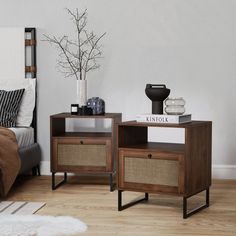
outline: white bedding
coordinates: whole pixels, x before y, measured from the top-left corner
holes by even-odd
[[[13,127],[15,128],[8,128],[11,130],[15,133],[18,144],[19,149],[20,148],[28,146],[34,143],[34,129],[31,127],[23,128],[15,127],[17,128]]]

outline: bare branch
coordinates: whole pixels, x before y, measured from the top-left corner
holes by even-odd
[[[103,37],[104,37],[106,33],[104,33],[94,41],[95,38],[94,37],[91,41],[90,39],[89,42],[91,46],[90,52],[89,52],[86,64],[85,65],[85,72],[88,72],[89,71],[88,67],[89,59],[90,61],[93,57],[91,56],[98,43],[102,38]],[[84,81],[86,78],[86,73],[84,73]]]
[[[88,20],[87,19],[87,8],[80,14],[77,7],[74,12],[67,8],[66,10],[75,26],[77,35],[77,40],[72,40],[67,36],[58,37],[52,36],[44,35],[45,39],[41,41],[46,41],[55,46],[59,51],[59,57],[57,61],[58,68],[60,68],[60,72],[66,77],[75,76],[76,79],[85,80],[87,72],[100,68],[100,65],[96,63],[98,59],[102,58],[102,53],[101,46],[98,44],[103,37],[107,33],[105,33],[98,37],[92,32],[87,32],[86,28]]]

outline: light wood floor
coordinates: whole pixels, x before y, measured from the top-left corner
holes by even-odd
[[[105,179],[78,177],[69,178],[69,183],[54,191],[51,190],[51,180],[49,176],[43,176],[39,177],[28,177],[23,180],[18,181],[6,200],[42,201],[48,203],[36,214],[47,215],[68,215],[77,217],[86,223],[89,226],[87,232],[81,235],[100,236],[137,236],[153,236],[159,235],[163,236],[184,235],[225,235],[236,235],[236,181],[214,181],[210,191],[210,207],[187,219],[182,219],[182,199],[178,197],[172,196],[151,194],[150,199],[148,203],[142,203],[127,209],[120,212],[117,211],[117,191],[109,192],[108,185],[101,184],[101,180],[104,184]],[[125,202],[143,195],[140,193],[124,192]],[[202,200],[200,196],[192,200],[193,204]],[[95,182],[100,181],[100,183]]]

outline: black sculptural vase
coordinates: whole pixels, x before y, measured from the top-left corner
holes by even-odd
[[[152,102],[152,114],[163,114],[163,101],[168,97],[170,93],[170,89],[166,88],[166,86],[162,84],[146,84],[146,87],[145,92],[147,96]]]

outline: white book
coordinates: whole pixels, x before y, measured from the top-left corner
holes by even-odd
[[[152,114],[141,114],[136,116],[136,121],[138,122],[155,123],[162,123],[179,124],[184,123],[191,122],[191,114],[177,115],[170,115]]]

